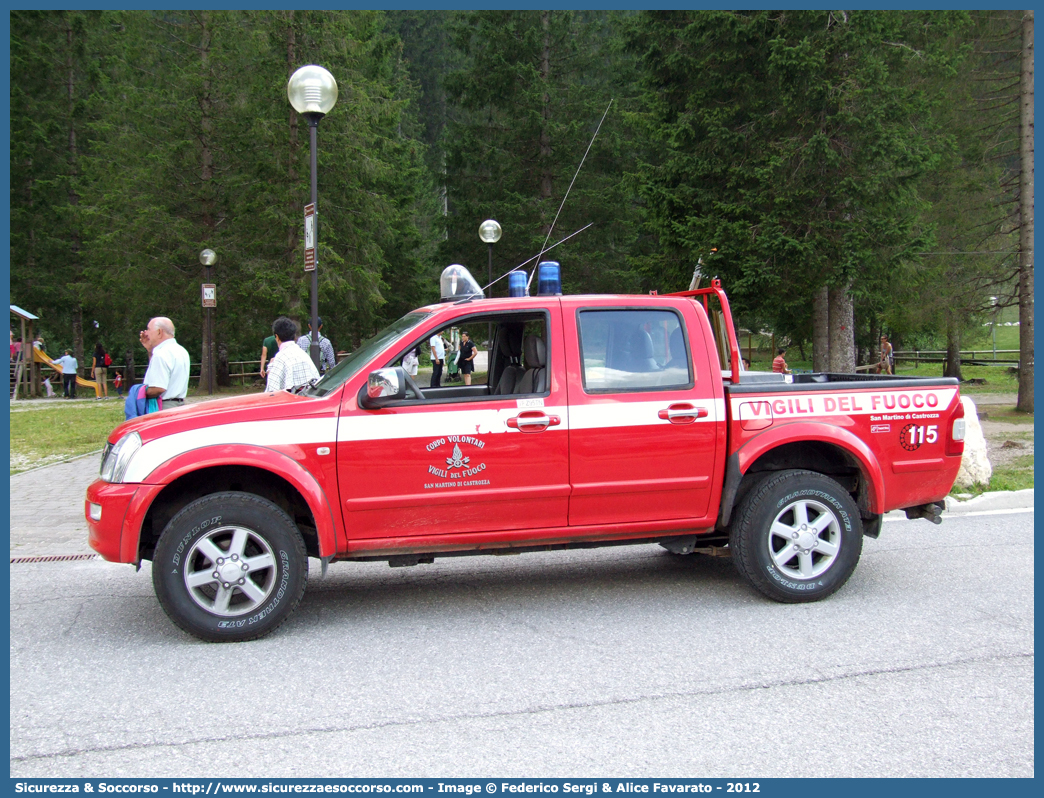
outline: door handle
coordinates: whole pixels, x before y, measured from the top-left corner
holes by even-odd
[[[509,428],[517,429],[523,432],[539,432],[544,430],[550,426],[558,426],[561,422],[560,417],[555,415],[548,415],[539,411],[531,411],[522,413],[518,416],[507,419],[506,423]]]
[[[687,403],[680,403],[678,404],[673,404],[666,408],[658,411],[658,418],[672,422],[670,423],[680,424],[693,423],[696,419],[707,417],[710,412],[704,407],[696,407]]]

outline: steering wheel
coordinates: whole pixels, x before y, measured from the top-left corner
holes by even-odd
[[[403,371],[407,388],[413,393],[415,398],[419,400],[424,400],[425,396],[410,374],[404,370]]]

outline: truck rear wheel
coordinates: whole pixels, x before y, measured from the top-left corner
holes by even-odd
[[[291,518],[275,504],[249,493],[227,492],[205,496],[187,505],[167,524],[156,547],[152,570],[154,589],[163,608],[174,623],[188,633],[209,642],[235,642],[259,638],[275,630],[298,605],[307,583],[307,556],[302,538]]]
[[[759,592],[777,601],[791,603],[818,601],[831,595],[849,579],[859,560],[862,543],[862,527],[858,510],[851,496],[836,481],[818,473],[802,470],[781,471],[762,480],[746,495],[737,512],[730,534],[732,558],[740,575]]]

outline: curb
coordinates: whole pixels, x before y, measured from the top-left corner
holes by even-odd
[[[1001,491],[987,492],[966,501],[960,501],[951,496],[947,496],[945,500],[946,506],[942,516],[943,518],[960,516],[983,512],[1011,510],[1012,511],[1034,509],[1034,489],[1025,489],[1017,491]],[[894,510],[885,514],[883,518],[887,520],[907,520],[904,510]]]
[[[1009,509],[1028,509],[1034,507],[1034,488],[1015,491],[1004,491],[986,492],[966,501],[960,501],[951,496],[946,497],[946,513],[957,515],[972,512]]]

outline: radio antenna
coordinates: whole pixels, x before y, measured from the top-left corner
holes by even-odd
[[[513,271],[521,268],[541,256],[545,252],[549,251],[583,231],[590,227],[595,223],[591,222],[569,235],[565,237],[541,252],[514,267],[483,287],[483,292],[492,285],[501,280]]]
[[[614,100],[612,98],[596,128],[596,129],[572,180],[564,196],[559,208],[553,221],[541,250],[536,257],[537,260],[548,250],[547,243],[550,239],[552,232],[573,185],[600,130],[600,128]],[[527,281],[527,291],[538,268],[535,266]]]

